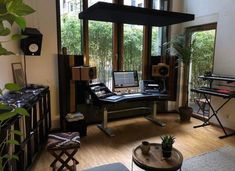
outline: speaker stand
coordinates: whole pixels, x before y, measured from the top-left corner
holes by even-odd
[[[24,70],[24,75],[25,83],[25,87],[27,87],[27,80],[26,67],[26,57],[25,52],[23,56]]]

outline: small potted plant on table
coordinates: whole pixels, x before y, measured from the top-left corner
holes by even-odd
[[[161,146],[162,144],[162,153],[164,158],[168,158],[171,157],[173,143],[175,142],[175,137],[171,135],[165,135],[161,137],[162,141]]]

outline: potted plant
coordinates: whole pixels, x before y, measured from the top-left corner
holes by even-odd
[[[168,158],[171,157],[173,143],[175,142],[175,137],[172,135],[163,135],[165,136],[161,136],[162,142],[161,144],[162,148],[162,153],[164,158]]]
[[[34,12],[34,10],[29,6],[24,3],[23,0],[0,0],[0,36],[2,37],[0,41],[0,56],[3,55],[13,55],[14,53],[8,50],[1,45],[3,44],[10,41],[11,40],[18,40],[26,37],[24,36],[20,35],[22,34],[15,33],[17,34],[12,34],[12,27],[15,22],[20,29],[24,30],[26,26],[26,22],[23,16],[25,16]]]
[[[14,53],[6,49],[3,44],[12,40],[18,40],[26,37],[20,34],[16,33],[17,34],[12,34],[12,27],[15,23],[19,28],[23,30],[26,26],[26,22],[23,17],[34,12],[32,8],[23,2],[23,0],[0,0],[0,37],[1,35],[0,44],[0,56],[7,55],[13,55]],[[12,145],[16,145],[20,144],[10,135],[14,134],[19,135],[23,134],[18,130],[12,130],[6,133],[5,132],[5,127],[12,119],[18,115],[23,115],[27,116],[28,112],[23,108],[9,106],[0,100],[0,133],[1,131],[0,138],[0,171],[2,171],[9,161],[19,158],[15,154],[10,154],[5,150],[4,150],[6,146]],[[21,87],[17,85],[12,83],[7,83],[2,90],[0,87],[0,97],[4,99],[3,95],[5,90],[12,91],[18,91]]]
[[[192,54],[192,48],[190,48],[194,46],[188,46],[186,44],[186,38],[184,34],[179,34],[181,35],[178,35],[169,42],[165,44],[172,46],[166,50],[172,50],[173,48],[173,53],[177,56],[180,62],[182,62],[183,66],[182,65],[183,71],[183,92],[185,92],[185,94],[183,96],[182,103],[183,101],[183,106],[180,106],[178,110],[179,110],[180,120],[183,121],[190,121],[190,120],[193,110],[192,108],[188,106],[188,96],[189,92],[188,88],[189,76],[189,70]],[[194,44],[194,40],[192,43],[192,45]]]

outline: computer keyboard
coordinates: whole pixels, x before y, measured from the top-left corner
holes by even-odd
[[[141,93],[132,93],[128,94],[125,94],[122,96],[127,97],[132,97],[143,96],[143,94]]]

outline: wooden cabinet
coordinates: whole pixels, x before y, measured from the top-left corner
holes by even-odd
[[[8,133],[11,129],[20,130],[24,136],[14,135],[14,139],[16,139],[21,145],[11,145],[5,148],[5,151],[12,154],[16,154],[20,160],[14,160],[10,161],[5,169],[6,170],[23,171],[30,170],[32,164],[38,154],[43,148],[47,139],[48,134],[51,127],[50,98],[50,94],[49,87],[33,85],[33,88],[29,87],[24,89],[20,92],[19,91],[20,95],[16,95],[6,94],[4,99],[8,102],[10,98],[15,97],[15,102],[11,103],[11,104],[19,105],[19,101],[21,101],[20,105],[26,109],[29,113],[29,117],[19,116],[12,119],[12,121],[7,124],[1,131],[1,142]]]

